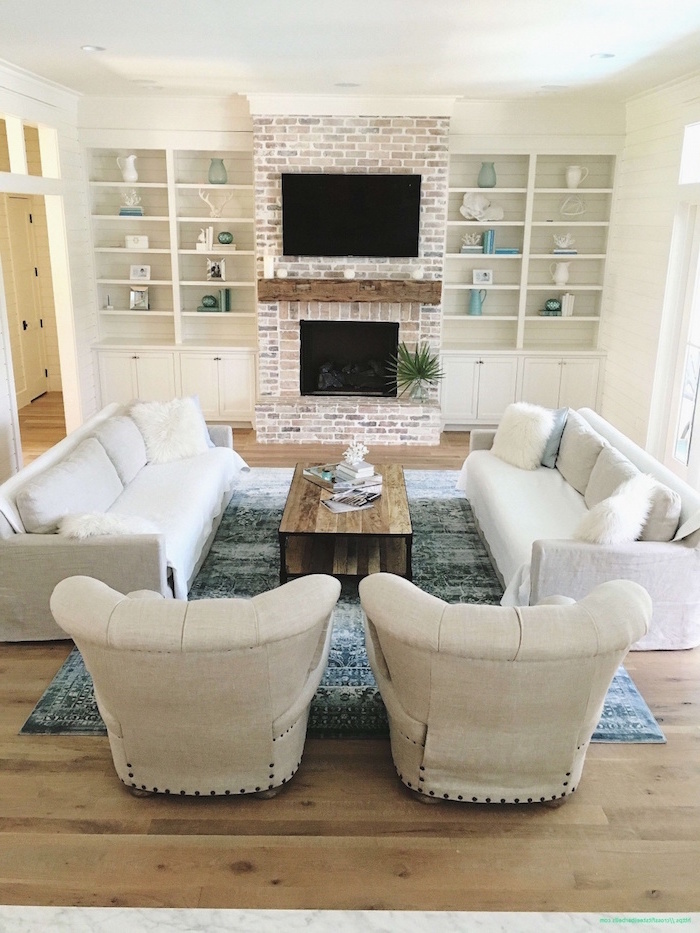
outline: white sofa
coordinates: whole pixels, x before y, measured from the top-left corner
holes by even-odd
[[[66,636],[53,620],[49,606],[50,595],[59,581],[75,574],[93,576],[122,592],[146,589],[183,599],[208,551],[239,474],[249,468],[233,449],[232,429],[227,425],[206,426],[198,408],[194,424],[201,424],[201,436],[192,448],[198,453],[165,462],[153,462],[143,434],[130,415],[134,408],[111,404],[0,486],[0,641],[59,639]]]
[[[554,468],[520,469],[492,454],[491,447],[496,431],[472,431],[469,454],[459,476],[458,487],[464,491],[504,588],[503,605],[534,605],[557,593],[581,600],[596,584],[615,579],[629,579],[642,584],[652,597],[653,614],[649,632],[633,646],[634,650],[691,648],[700,645],[700,494],[590,409],[569,412]],[[669,510],[647,535],[651,517],[639,540],[621,544],[594,544],[572,538],[587,510],[607,497],[627,478],[638,471],[653,476]]]

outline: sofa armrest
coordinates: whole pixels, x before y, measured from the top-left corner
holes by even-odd
[[[233,431],[231,426],[227,424],[213,424],[207,423],[207,427],[209,435],[215,446],[233,448]]]
[[[490,450],[496,433],[495,429],[475,429],[470,432],[470,452],[476,450]]]
[[[673,592],[679,602],[691,601],[700,604],[700,549],[686,547],[679,543],[638,541],[619,545],[600,545],[568,540],[539,540],[534,542],[532,548],[530,605],[535,604],[547,597],[560,594],[580,599],[599,583],[616,579],[631,579],[641,584],[651,595],[666,598]]]
[[[67,637],[54,621],[49,606],[50,597],[59,580],[79,574],[94,577],[122,593],[146,589],[169,595],[164,536],[159,534],[142,535],[102,536],[77,541],[60,535],[19,534],[0,543],[0,641],[60,639]]]

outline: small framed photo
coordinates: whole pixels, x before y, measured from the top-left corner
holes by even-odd
[[[493,271],[484,269],[474,269],[472,273],[472,283],[476,285],[488,285],[493,284]]]
[[[125,235],[125,248],[133,250],[145,250],[149,248],[149,237],[144,235]]]
[[[130,265],[130,280],[135,281],[140,280],[145,281],[150,280],[151,270],[150,265]]]
[[[211,259],[207,258],[207,280],[225,280],[225,259]]]
[[[149,299],[148,289],[130,289],[130,310],[149,310]]]

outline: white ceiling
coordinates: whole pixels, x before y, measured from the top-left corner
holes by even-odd
[[[111,96],[154,95],[224,95],[252,93],[387,96],[451,96],[473,99],[513,98],[586,92],[617,101],[700,69],[700,0],[431,0],[287,0],[115,0],[0,0],[0,59],[86,95]],[[105,51],[89,53],[80,50],[84,44],[103,46]],[[613,58],[594,58],[595,53],[613,53]]]

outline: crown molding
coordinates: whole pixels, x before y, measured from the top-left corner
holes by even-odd
[[[268,115],[399,116],[450,117],[457,97],[406,97],[346,95],[306,95],[248,94],[251,115]]]

